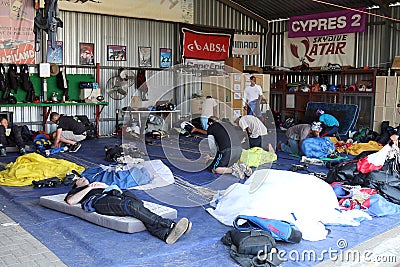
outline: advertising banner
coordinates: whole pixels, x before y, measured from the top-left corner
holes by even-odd
[[[35,58],[34,41],[35,37],[33,31],[34,7],[31,1],[26,1],[18,0],[14,1],[4,0],[0,0],[0,62],[10,64],[35,64]]]
[[[344,34],[323,36],[292,38],[288,38],[287,33],[285,37],[284,46],[286,47],[284,57],[284,65],[287,67],[294,67],[300,65],[304,61],[309,64],[310,67],[318,67],[325,66],[329,63],[334,64],[339,64],[343,66],[349,65],[354,66],[355,36],[354,32],[349,34]]]
[[[232,54],[237,55],[259,55],[260,53],[260,36],[258,35],[247,35],[235,34],[234,36],[234,40],[232,50]]]
[[[230,47],[231,35],[229,34],[217,33],[211,33],[195,31],[191,30],[187,28],[182,28],[183,38],[183,57],[186,58],[203,59],[207,60],[222,61],[229,57],[229,51]]]
[[[290,17],[289,22],[289,38],[313,36],[321,36],[343,34],[347,33],[364,32],[366,25],[366,14],[361,12],[357,12],[357,10],[366,11],[365,7],[352,10],[343,10],[314,14]]]

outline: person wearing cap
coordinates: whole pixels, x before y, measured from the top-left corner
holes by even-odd
[[[303,140],[310,137],[319,137],[320,132],[322,131],[322,127],[320,122],[313,122],[312,125],[308,124],[301,124],[295,125],[287,129],[286,136],[288,139],[286,143],[279,143],[277,147],[277,151],[282,151],[290,154],[294,154],[299,155],[303,154],[301,147]]]
[[[262,99],[262,90],[261,86],[257,85],[256,82],[256,77],[251,75],[250,80],[250,85],[246,86],[244,90],[244,99],[246,103],[247,115],[253,115],[257,117],[261,118],[260,103]]]
[[[82,209],[89,212],[96,212],[100,214],[112,216],[131,216],[141,221],[149,232],[153,235],[169,244],[175,243],[183,234],[187,234],[191,230],[192,224],[187,218],[182,218],[176,223],[170,219],[162,217],[154,213],[145,207],[142,201],[135,196],[131,191],[123,191],[115,185],[110,186],[101,182],[94,182],[90,183],[85,177],[76,178],[71,190],[67,194],[64,200],[69,205],[81,204]]]
[[[319,116],[319,120],[322,124],[322,127],[323,129],[320,134],[321,137],[328,136],[333,136],[338,132],[339,126],[339,121],[333,116],[329,114],[326,114],[323,109],[318,109],[316,113],[317,113],[317,116]]]
[[[239,116],[234,118],[234,123],[238,125],[243,131],[247,133],[249,142],[249,146],[250,148],[255,147],[260,147],[268,151],[272,148],[268,148],[270,143],[267,139],[268,137],[268,131],[266,127],[257,117],[250,115],[246,115],[244,116]]]

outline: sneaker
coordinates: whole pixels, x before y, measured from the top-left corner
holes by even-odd
[[[21,155],[25,155],[26,153],[26,152],[25,148],[21,147],[20,149],[19,147],[19,154]]]
[[[251,176],[252,173],[252,169],[245,164],[247,163],[240,163],[239,166],[240,168],[247,177]]]
[[[183,234],[188,234],[190,231],[192,227],[192,222],[189,221],[187,228]]]
[[[240,168],[239,164],[235,163],[234,163],[231,168],[232,168],[232,175],[233,175],[241,180],[244,180],[245,179],[245,175],[241,168]]]
[[[7,156],[6,150],[3,146],[1,149],[0,147],[0,156],[3,157]]]
[[[76,152],[80,149],[81,145],[79,142],[76,142],[76,143],[70,146],[69,151],[72,152]]]
[[[189,220],[186,218],[182,218],[176,223],[171,231],[168,235],[165,241],[168,244],[174,244],[187,230],[189,226]]]

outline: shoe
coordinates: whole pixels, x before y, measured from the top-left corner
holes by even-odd
[[[234,163],[231,168],[232,168],[232,175],[233,175],[241,180],[244,180],[245,179],[245,175],[243,171],[241,170],[240,166],[236,163]]]
[[[192,222],[189,221],[188,226],[186,230],[183,234],[188,234],[190,231],[192,227]]]
[[[252,169],[245,164],[247,163],[240,163],[239,166],[240,168],[247,177],[251,176],[252,172]]]
[[[0,147],[0,156],[3,157],[7,156],[6,149],[2,147],[1,149]]]
[[[168,235],[165,241],[168,244],[174,244],[187,230],[189,226],[189,220],[186,218],[181,218],[174,226],[170,233]]]
[[[20,149],[19,147],[19,154],[21,155],[25,155],[26,153],[26,152],[25,148],[21,147]]]
[[[278,151],[282,151],[281,146],[282,148],[282,142],[279,142],[277,145],[276,150]]]
[[[69,151],[72,152],[76,152],[80,149],[81,145],[79,142],[76,142],[76,143],[70,146]]]

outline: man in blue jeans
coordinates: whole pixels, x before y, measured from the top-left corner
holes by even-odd
[[[244,99],[246,102],[247,115],[253,115],[259,118],[261,118],[260,103],[262,99],[262,90],[261,86],[257,85],[256,82],[256,77],[251,75],[250,80],[250,85],[244,88]]]
[[[302,141],[307,138],[312,137],[318,137],[322,129],[321,122],[313,122],[313,125],[307,124],[301,124],[295,125],[287,129],[286,136],[288,139],[286,143],[279,143],[276,150],[286,152],[290,154],[302,155],[303,153],[301,149]]]
[[[164,241],[168,244],[173,244],[184,234],[189,233],[192,223],[186,218],[182,218],[176,223],[170,219],[161,217],[143,206],[143,202],[136,197],[131,191],[123,191],[117,187],[113,186],[109,187],[106,183],[96,182],[90,183],[86,178],[82,177],[76,180],[72,188],[68,193],[65,199],[66,203],[70,205],[81,204],[83,209],[90,212],[96,212],[100,214],[114,216],[131,216],[141,221],[149,232],[153,235]]]

